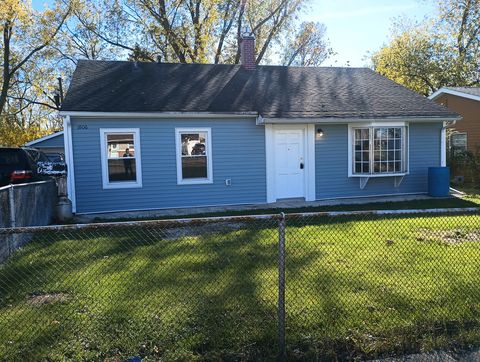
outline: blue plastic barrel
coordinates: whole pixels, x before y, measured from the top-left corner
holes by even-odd
[[[428,167],[428,194],[433,197],[446,197],[449,195],[450,177],[450,167]]]

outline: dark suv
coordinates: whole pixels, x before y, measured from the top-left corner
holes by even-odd
[[[48,158],[43,152],[30,148],[16,148],[0,147],[0,187],[13,183],[24,183],[46,179],[48,177],[37,174],[37,162],[49,162]]]

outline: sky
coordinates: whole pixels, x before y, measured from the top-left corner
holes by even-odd
[[[369,51],[373,52],[377,50],[384,44],[388,42],[391,27],[392,19],[400,17],[407,17],[411,19],[421,20],[435,11],[435,2],[423,0],[313,0],[311,8],[303,18],[309,21],[319,21],[327,26],[327,37],[330,41],[330,45],[337,54],[321,65],[346,66],[348,61],[350,66],[355,67],[369,66],[369,61],[365,57]]]
[[[325,24],[327,28],[327,36],[333,49],[337,54],[322,64],[326,66],[344,66],[349,65],[353,67],[369,66],[369,60],[365,58],[369,53],[377,50],[384,44],[388,42],[392,19],[400,17],[407,17],[411,19],[422,20],[425,16],[434,13],[435,1],[431,0],[311,0],[309,7],[305,9],[300,19],[307,21],[317,21]],[[44,4],[48,4],[52,0],[32,0],[33,6],[37,9],[42,9]]]

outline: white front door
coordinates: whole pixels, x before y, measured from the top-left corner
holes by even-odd
[[[305,134],[304,129],[276,129],[275,134],[275,195],[277,199],[305,197],[305,156],[304,151]]]

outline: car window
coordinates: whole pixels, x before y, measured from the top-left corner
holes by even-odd
[[[48,153],[50,154],[46,154],[46,155],[51,162],[63,162],[63,158],[61,154],[57,153]]]
[[[36,153],[32,150],[25,150],[27,154],[28,154],[32,161],[37,162],[37,157]]]
[[[38,152],[39,156],[39,161],[44,162],[50,162],[50,161],[46,155],[42,152]]]
[[[26,150],[28,153],[32,158],[35,163],[40,162],[49,162],[48,158],[41,152],[34,150]]]
[[[0,165],[5,166],[23,164],[24,160],[21,156],[20,152],[18,150],[6,149],[0,149]]]

